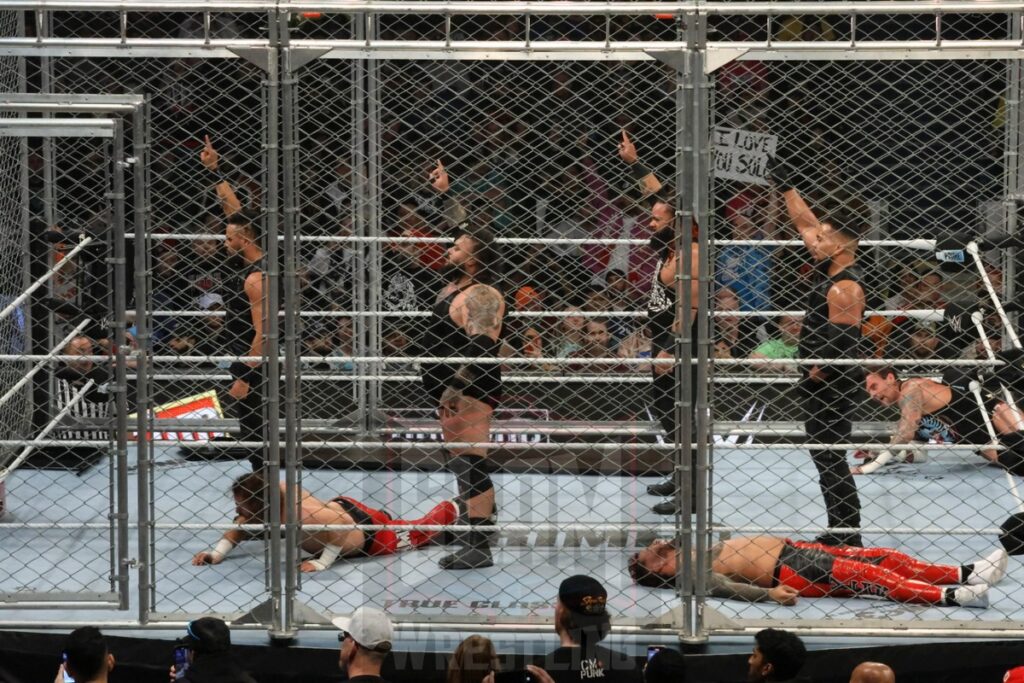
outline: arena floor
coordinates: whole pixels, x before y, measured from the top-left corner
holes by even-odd
[[[364,602],[384,602],[393,614],[457,621],[486,618],[543,624],[552,617],[555,585],[571,573],[590,573],[608,586],[612,613],[650,624],[678,604],[663,591],[634,587],[624,570],[631,548],[568,543],[559,535],[551,545],[502,545],[496,552],[496,567],[459,573],[437,570],[436,559],[448,550],[432,548],[391,557],[341,561],[325,572],[304,576],[299,599],[316,612],[345,613]],[[109,470],[100,466],[81,475],[57,470],[19,470],[7,481],[8,511],[3,522],[68,523],[71,518],[96,526],[75,530],[7,527],[3,532],[2,592],[82,591],[87,594],[109,591],[108,531],[105,498]],[[859,478],[866,527],[931,529],[993,528],[1011,511],[1023,506],[1016,485],[1005,472],[951,453],[941,453],[923,464],[895,466],[882,475]],[[730,529],[751,526],[813,529],[825,518],[813,470],[805,453],[718,447],[715,460],[716,524]],[[215,544],[219,531],[157,529],[157,613],[242,613],[265,600],[263,544],[247,542],[218,567],[192,567],[192,554]],[[652,477],[496,475],[501,520],[523,522],[661,524],[672,521],[649,512],[648,504],[657,501],[643,492]],[[992,590],[992,605],[986,610],[917,607],[866,599],[803,599],[796,608],[711,600],[710,604],[725,618],[947,620],[958,622],[1024,621],[1024,569],[1019,558],[1012,558],[1007,578]],[[181,461],[174,448],[158,451],[155,506],[157,524],[227,523],[234,511],[227,487],[233,477],[248,470],[247,463],[201,463]],[[350,495],[402,517],[419,516],[438,500],[452,495],[454,486],[449,474],[317,470],[305,472],[304,486],[318,496]],[[865,542],[899,548],[924,559],[961,564],[987,553],[997,544],[994,536],[868,534]],[[106,623],[134,619],[135,613],[91,609],[61,612],[62,617]],[[52,620],[53,611],[12,607],[0,611],[0,622]],[[136,480],[133,472],[129,484],[134,518]],[[131,570],[133,602],[138,572]]]

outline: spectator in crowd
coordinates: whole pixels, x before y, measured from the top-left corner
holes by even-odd
[[[658,650],[645,664],[643,668],[643,683],[686,683],[687,679],[686,665],[682,654],[677,650],[665,647]]]
[[[909,301],[910,294],[914,291],[917,282],[920,278],[919,274],[915,269],[912,264],[904,264],[900,262],[890,262],[890,268],[900,267],[900,274],[898,280],[895,284],[895,290],[891,294],[883,303],[881,307],[884,310],[906,310],[910,308]]]
[[[63,683],[65,672],[78,683],[105,683],[115,666],[115,658],[108,648],[103,635],[98,628],[90,625],[73,630],[69,635],[64,646],[65,660],[59,668],[53,683]]]
[[[449,662],[446,674],[445,683],[481,683],[488,674],[499,671],[499,664],[497,654],[493,643],[489,638],[479,635],[473,635],[462,640],[456,648]]]
[[[225,352],[227,341],[223,338],[224,312],[223,296],[212,291],[199,296],[196,302],[198,309],[209,314],[202,316],[189,316],[184,318],[176,330],[176,334],[169,342],[170,348],[177,353],[185,355],[219,355]]]
[[[308,302],[308,307],[322,309],[337,305],[348,311],[352,303],[352,272],[356,251],[352,243],[337,241],[321,243],[301,243],[300,248],[301,265],[299,271],[299,279],[304,301]],[[353,213],[349,208],[337,218],[326,216],[317,224],[304,228],[312,233],[345,238],[352,235]],[[385,248],[385,261],[391,257]],[[384,297],[385,304],[388,299]]]
[[[650,329],[647,325],[642,325],[620,343],[617,348],[617,357],[624,359],[650,359],[652,354],[652,342]],[[650,371],[650,364],[642,363],[633,365],[627,365],[624,369],[630,372],[640,372],[645,373]]]
[[[578,683],[582,680],[600,679],[608,683],[636,681],[639,677],[634,658],[598,645],[610,632],[610,616],[606,608],[607,591],[596,579],[583,575],[574,575],[564,580],[560,585],[555,610],[555,630],[560,640],[560,646],[535,664],[548,672],[555,683]]]
[[[740,301],[734,290],[728,287],[724,287],[715,292],[714,311],[714,338],[716,347],[715,354],[717,358],[746,358],[757,344],[757,337],[756,326],[751,323],[751,318],[728,314],[740,310]]]
[[[608,320],[604,318],[589,318],[584,327],[584,342],[581,349],[571,354],[570,358],[595,359],[614,358],[615,354],[612,347],[612,339],[609,329]],[[571,364],[574,369],[585,372],[602,372],[615,371],[622,369],[616,364],[598,363]]]
[[[335,346],[336,340],[334,319],[325,317],[323,318],[304,318],[302,326],[302,342],[303,350],[302,355],[319,356],[325,360],[311,361],[303,361],[303,366],[311,368],[327,368],[326,357],[332,355],[336,350]]]
[[[960,355],[964,349],[957,346],[939,344],[939,338],[934,334],[936,324],[919,320],[908,316],[897,316],[890,319],[887,327],[883,322],[878,332],[882,338],[882,355],[886,358],[954,358]],[[894,310],[944,309],[947,305],[944,293],[943,275],[937,270],[921,270],[916,272],[918,277],[912,281],[899,298],[891,303],[898,304]]]
[[[151,305],[154,310],[182,310],[186,308],[188,301],[186,297],[190,290],[188,279],[181,273],[179,254],[176,247],[166,241],[155,249],[151,296]],[[151,338],[158,347],[171,341],[180,322],[178,318],[165,314],[154,314],[152,320]]]
[[[191,286],[190,295],[198,298],[207,293],[220,293],[225,277],[225,266],[221,240],[215,237],[204,237],[190,241],[191,256],[185,266],[185,272]],[[213,214],[207,214],[203,220],[200,231],[207,235],[219,235],[224,233],[223,219]]]
[[[560,316],[558,326],[559,338],[556,343],[555,356],[559,358],[567,358],[582,349],[584,345],[584,329],[588,318],[582,315],[573,315],[582,311],[579,307],[570,305],[564,308],[562,313],[567,315]]]
[[[189,622],[186,631],[186,635],[177,641],[178,646],[188,648],[188,664],[182,676],[178,676],[175,664],[170,667],[170,682],[183,681],[194,683],[255,683],[255,679],[240,666],[230,653],[231,640],[229,627],[223,620],[213,617],[204,617]]]
[[[627,311],[634,310],[638,304],[636,289],[623,270],[619,269],[609,269],[605,275],[606,286],[605,293],[609,300],[614,311]]]
[[[979,338],[975,343],[967,347],[961,356],[962,359],[969,360],[988,360],[989,356],[983,340]],[[985,330],[985,336],[994,353],[998,353],[1002,348],[1002,330],[998,328],[987,327]]]
[[[883,663],[873,662],[862,662],[854,668],[851,674],[850,683],[895,683],[896,680],[894,671],[887,665]]]
[[[504,335],[507,348],[503,348],[501,356],[506,357],[540,358],[545,356],[546,348],[544,336],[541,330],[546,328],[540,319],[531,319],[517,318],[510,321],[505,327]],[[543,369],[547,371],[554,371],[559,369],[548,364],[503,366],[503,372],[506,368],[510,371]]]
[[[767,311],[771,308],[772,292],[770,276],[773,248],[755,244],[751,245],[728,245],[718,249],[715,279],[718,288],[728,287],[736,294],[742,311]],[[725,218],[731,229],[731,240],[757,240],[776,239],[780,226],[779,220],[781,209],[777,194],[764,187],[752,185],[742,190],[725,204]]]
[[[333,370],[352,371],[354,366],[351,360],[341,360],[342,358],[354,356],[354,320],[350,317],[344,316],[333,319],[332,325],[335,329],[334,344],[328,356],[337,360],[328,360],[328,364]]]
[[[806,660],[806,649],[801,639],[794,634],[783,630],[770,628],[759,631],[755,636],[755,645],[749,660],[748,681],[755,683],[774,681],[789,681],[794,679],[803,667]]]
[[[939,347],[939,339],[932,327],[925,323],[919,323],[908,326],[910,331],[908,343],[909,356],[919,359],[929,359],[938,357]]]
[[[525,284],[516,289],[513,297],[515,310],[522,312],[543,312],[545,308],[542,295],[535,287]]]
[[[777,334],[762,343],[752,351],[749,357],[752,360],[782,360],[795,359],[797,355],[799,338],[802,325],[802,317],[795,315],[782,315],[776,319]],[[797,365],[779,364],[756,364],[752,366],[758,370],[769,372],[792,372],[797,369]]]
[[[1005,673],[1001,683],[1024,683],[1024,666],[1020,666],[1009,670]]]
[[[339,617],[331,621],[340,631],[338,638],[340,643],[339,667],[351,683],[386,683],[380,674],[386,657],[392,651],[394,638],[393,626],[386,614],[378,608],[363,606],[356,609],[351,618]]]

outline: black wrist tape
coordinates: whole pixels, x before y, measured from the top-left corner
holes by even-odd
[[[233,379],[238,380],[242,380],[252,385],[252,382],[255,369],[240,361],[234,361],[229,368],[229,372]]]
[[[639,161],[638,161],[630,165],[631,172],[635,179],[642,182],[648,175],[652,174],[652,170]]]
[[[212,184],[216,185],[222,182],[228,182],[223,168],[218,164],[218,168],[214,169],[206,168],[207,174],[209,179]]]

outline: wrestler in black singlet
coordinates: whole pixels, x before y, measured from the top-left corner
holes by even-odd
[[[252,321],[252,305],[245,291],[245,281],[250,274],[263,272],[262,263],[248,264],[240,257],[236,257],[231,263],[238,262],[238,270],[226,279],[223,294],[225,313],[224,327],[228,344],[228,353],[236,355],[248,355],[256,331]],[[239,441],[264,441],[263,431],[265,394],[262,366],[256,366],[250,373],[249,391],[243,399],[235,402],[235,414],[240,423]],[[251,452],[249,459],[255,472],[263,466],[265,448],[247,448]]]
[[[471,284],[456,290],[446,297],[439,299],[433,308],[429,323],[421,338],[420,351],[426,356],[448,357],[498,356],[501,341],[490,341],[491,348],[484,353],[470,345],[470,336],[452,321],[450,314],[451,305],[457,295],[475,284]],[[469,369],[474,378],[469,388],[463,390],[464,394],[495,407],[500,403],[502,392],[502,380],[500,363],[469,364]],[[424,386],[430,396],[438,403],[459,367],[464,364],[424,363],[422,373]]]
[[[803,377],[800,385],[806,416],[806,430],[810,444],[849,443],[852,431],[851,415],[859,383],[857,379],[858,370],[853,366],[834,366],[821,368],[826,374],[824,381],[811,381],[808,376],[809,366],[800,366]],[[832,261],[826,260],[815,266],[814,278],[805,306],[805,315],[798,348],[798,358],[840,358],[844,354],[833,347],[829,334],[830,325],[827,293],[836,283],[850,280],[858,283],[862,277],[859,266],[851,265],[834,275],[827,273]],[[844,450],[810,450],[819,475],[819,483],[824,499],[829,527],[860,528],[860,503],[856,485]],[[823,538],[821,542],[834,542],[834,538]],[[859,544],[859,538],[841,539],[855,541]],[[859,325],[855,331],[859,337]]]

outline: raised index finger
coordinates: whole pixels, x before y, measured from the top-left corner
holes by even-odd
[[[622,138],[623,142],[627,143],[630,142],[629,138],[625,129],[626,128],[622,128],[621,130]]]
[[[212,144],[211,142],[208,134],[207,133],[204,137],[205,141],[205,146],[208,148],[212,148]]]

